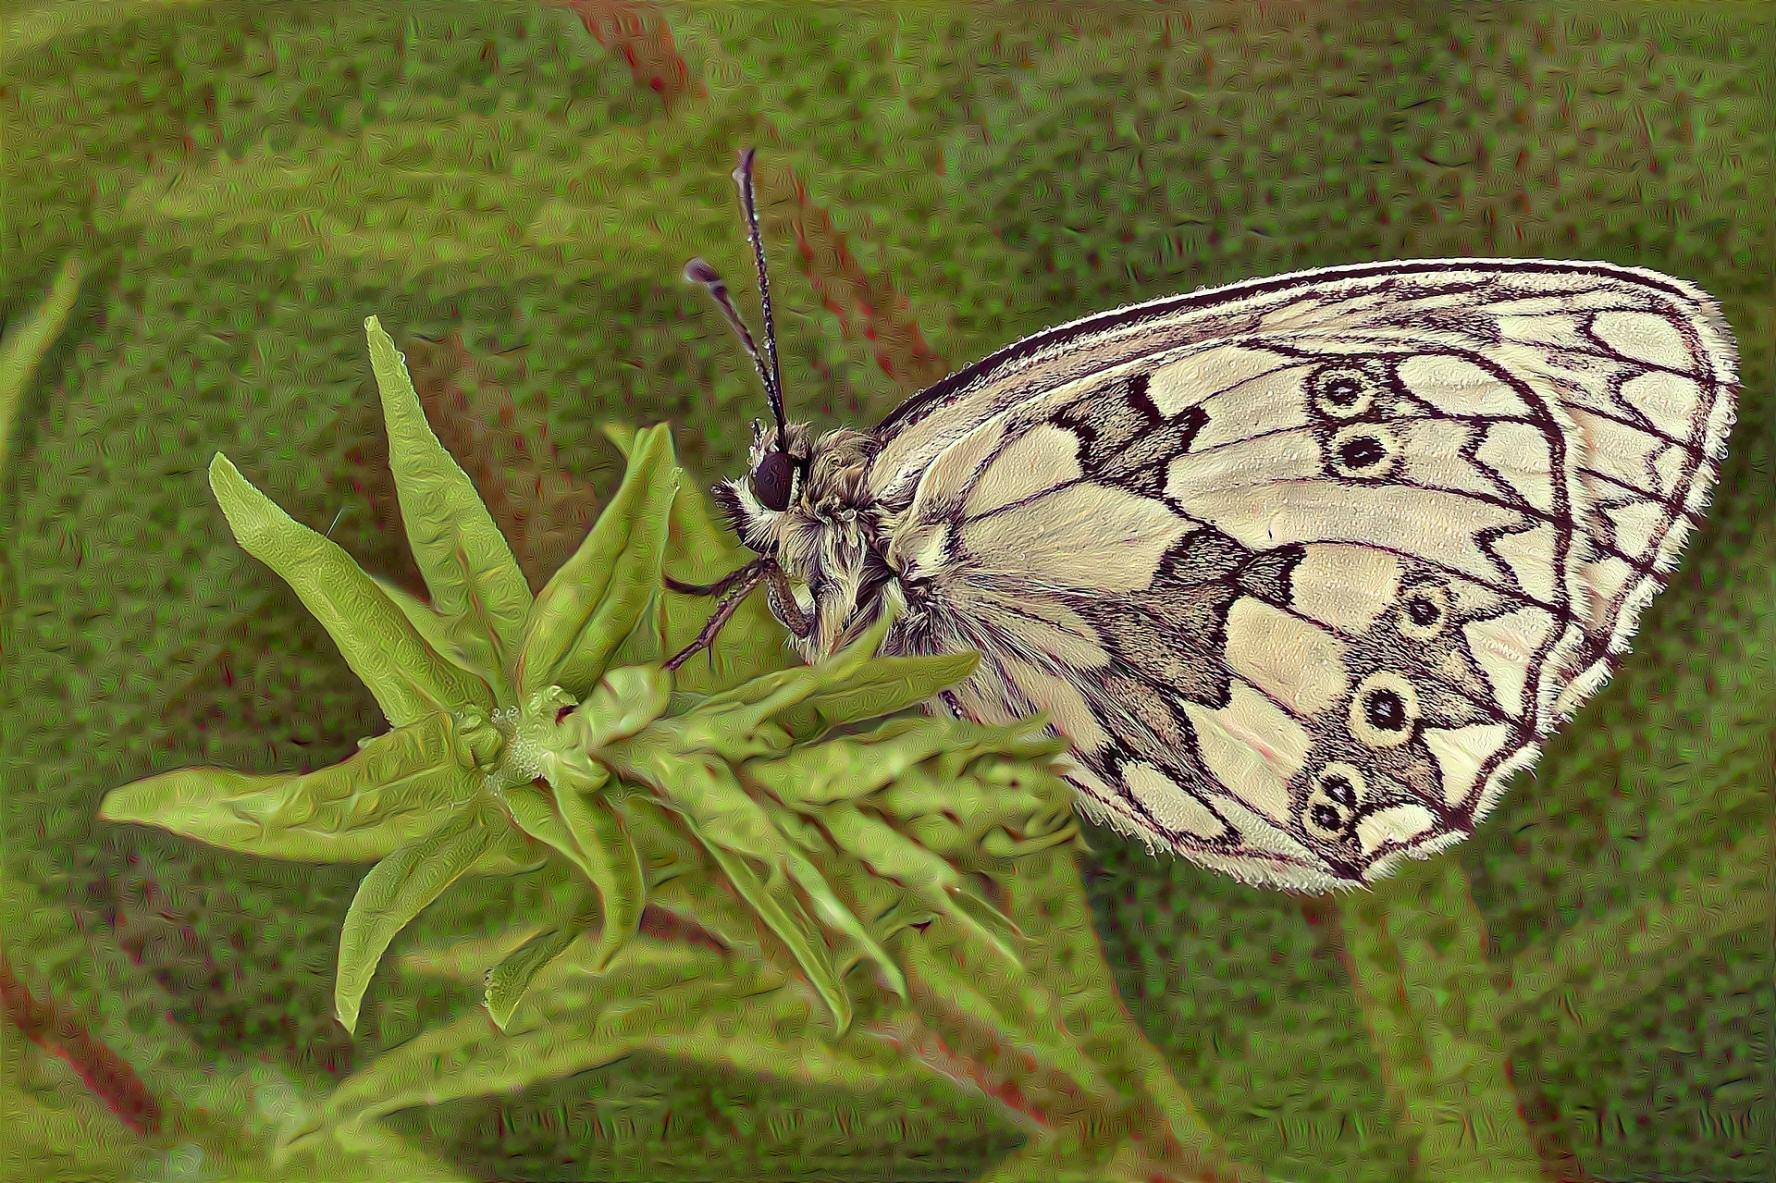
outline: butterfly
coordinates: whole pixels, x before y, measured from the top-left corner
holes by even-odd
[[[719,583],[674,590],[722,597],[708,626],[671,667],[709,643],[743,597],[761,584],[795,651],[811,662],[831,654],[892,609],[885,654],[980,653],[976,672],[928,706],[995,725],[1041,714],[1071,744],[1061,766],[1088,817],[1249,884],[1312,892],[1371,883],[1409,857],[1426,857],[1469,836],[1552,730],[1604,684],[1703,514],[1734,419],[1736,347],[1713,299],[1692,285],[1651,271],[1603,263],[1460,259],[1387,262],[1304,271],[1135,304],[1039,332],[937,382],[866,432],[786,423],[748,149],[734,173],[757,268],[765,331],[761,355],[715,270],[698,258],[686,265],[739,335],[767,391],[774,425],[754,424],[749,474],[714,491],[723,515],[755,559]]]

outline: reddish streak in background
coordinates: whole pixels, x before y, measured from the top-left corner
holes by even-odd
[[[688,65],[678,53],[665,19],[651,3],[627,3],[622,0],[559,0],[560,4],[580,17],[588,30],[606,50],[622,55],[630,68],[634,82],[658,93],[670,112],[678,100],[688,95],[700,95],[702,89],[691,82]]]
[[[847,337],[860,327],[863,337],[873,344],[875,356],[883,371],[901,387],[910,391],[924,388],[948,373],[946,363],[928,346],[906,303],[883,272],[868,273],[848,249],[845,237],[826,210],[811,203],[801,182],[787,166],[777,169],[767,168],[762,178],[765,202],[761,211],[767,230],[785,225],[794,232],[807,275],[826,308],[838,317]],[[794,213],[774,216],[769,203],[774,191],[793,190]]]
[[[859,332],[871,343],[879,366],[897,385],[911,393],[946,375],[949,367],[926,343],[906,304],[885,272],[868,273],[848,248],[845,237],[824,209],[809,202],[805,186],[788,167],[763,160],[759,180],[762,227],[769,238],[793,232],[805,269],[823,305],[837,317],[846,336]],[[669,114],[683,97],[704,97],[704,89],[691,79],[688,65],[678,53],[666,18],[651,4],[611,0],[557,0],[577,15],[603,47],[626,58],[636,84],[658,92]],[[793,213],[779,211],[793,195]]]
[[[117,1116],[137,1132],[150,1135],[158,1133],[161,1125],[161,1108],[128,1064],[114,1051],[91,1035],[76,1018],[47,998],[39,1002],[14,975],[8,961],[0,953],[0,1004],[8,1020],[39,1046],[70,1064],[86,1084]]]

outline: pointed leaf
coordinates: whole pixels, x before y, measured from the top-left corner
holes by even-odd
[[[492,653],[484,647],[479,658],[471,655],[457,637],[452,635],[450,624],[427,604],[390,581],[372,574],[371,579],[399,609],[429,646],[437,653],[468,673],[480,677],[494,685],[493,677],[504,677],[485,663]]]
[[[391,724],[400,727],[433,713],[448,712],[469,704],[490,710],[494,702],[488,685],[435,653],[401,611],[338,545],[294,521],[239,473],[220,453],[210,464],[210,484],[239,544],[285,580],[330,634],[348,664],[374,695]]]
[[[671,676],[657,666],[619,667],[606,672],[581,704],[570,721],[574,724],[573,741],[590,751],[604,748],[613,742],[634,735],[665,713],[670,700]]]
[[[15,319],[0,342],[0,474],[10,456],[10,432],[19,412],[20,402],[38,366],[60,335],[73,311],[85,273],[83,264],[71,255],[64,262],[43,301],[24,315]]]
[[[906,981],[899,967],[851,909],[837,897],[827,879],[810,860],[798,852],[790,851],[785,857],[785,864],[790,876],[813,904],[817,918],[829,929],[835,930],[853,943],[860,959],[872,961],[881,969],[889,990],[904,1000],[906,996]]]
[[[660,571],[667,530],[667,513],[679,481],[667,429],[663,425],[640,433],[624,482],[578,550],[551,578],[533,604],[526,621],[514,681],[520,698],[554,683],[576,692],[586,691],[604,671],[610,657],[640,621],[660,589]]]
[[[428,423],[402,358],[374,315],[365,321],[372,364],[381,398],[389,440],[390,463],[412,552],[431,593],[432,608],[449,623],[450,633],[473,660],[501,673],[515,656],[533,597],[509,546],[465,472],[440,443]]]
[[[591,869],[583,865],[580,853],[556,807],[552,793],[539,784],[526,782],[507,786],[501,794],[501,798],[513,820],[526,834],[554,849],[580,867],[590,880],[594,877]]]
[[[572,788],[563,788],[552,794],[531,783],[509,787],[503,796],[515,821],[533,837],[550,845],[576,866],[596,890],[602,912],[603,927],[598,945],[601,966],[607,963],[637,931],[648,897],[646,879],[637,849],[608,802],[595,799]]]
[[[750,554],[730,531],[717,524],[709,508],[709,501],[703,490],[682,482],[673,500],[667,554],[680,578],[687,582],[707,582],[727,573],[745,562]],[[632,463],[642,433],[627,425],[605,424],[601,430]]]
[[[848,805],[822,811],[821,819],[839,849],[866,865],[877,876],[898,883],[912,899],[958,923],[973,936],[990,944],[1011,966],[1022,966],[1016,943],[1021,936],[1014,922],[976,895],[959,871],[937,854],[911,840],[880,821]]]
[[[783,943],[832,1014],[838,1033],[848,1030],[852,1015],[851,1002],[837,976],[830,953],[814,925],[794,898],[787,882],[775,875],[769,880],[761,878],[743,856],[706,839],[707,849],[733,888]]]
[[[754,595],[741,604],[706,651],[674,673],[675,689],[707,694],[730,688],[752,678],[797,663],[785,643],[782,625],[771,616],[763,595]],[[706,489],[683,481],[672,503],[663,570],[681,581],[694,584],[709,583],[727,575],[754,557],[725,525],[718,524]],[[665,593],[612,664],[655,664],[689,644],[709,620],[713,602],[707,597]],[[636,433],[631,428],[608,425],[603,430],[626,456],[632,451]]]
[[[817,665],[796,667],[756,678],[725,692],[709,697],[689,713],[672,718],[663,730],[672,731],[674,744],[682,751],[708,751],[735,761],[780,752],[790,744],[790,733],[772,720],[795,711],[814,696],[841,689],[871,662],[892,621],[886,614],[855,641]]]
[[[563,924],[535,935],[487,972],[484,1004],[496,1025],[505,1030],[513,1013],[538,974],[568,949],[590,928],[599,921],[599,904],[589,897],[585,905]],[[598,962],[597,969],[603,969],[603,962]]]
[[[836,1088],[862,1095],[913,1086],[920,1072],[884,1040],[830,1041],[815,1029],[803,990],[785,988],[782,974],[767,966],[731,959],[710,950],[643,940],[607,975],[583,972],[584,942],[575,944],[534,979],[530,1000],[505,1033],[493,1030],[483,1017],[471,1013],[391,1048],[339,1084],[324,1103],[327,1125],[336,1129],[367,1128],[379,1117],[399,1110],[469,1097],[506,1094],[609,1064],[638,1052],[814,1087]]]
[[[921,719],[882,729],[864,736],[840,738],[802,745],[776,758],[756,759],[745,762],[748,776],[782,800],[797,807],[815,807],[867,797],[893,784],[909,769],[941,753],[956,737],[954,730],[936,721]]]
[[[884,716],[918,706],[972,674],[979,663],[979,653],[968,652],[954,655],[879,657],[840,687],[811,696],[807,701],[832,723],[846,723]]]
[[[569,786],[557,791],[556,803],[581,856],[581,866],[586,869],[598,891],[602,907],[602,929],[592,961],[593,972],[601,972],[639,929],[641,917],[647,902],[647,886],[641,856],[616,811],[608,800]]]
[[[368,872],[351,904],[341,930],[335,985],[335,1009],[341,1024],[354,1031],[363,995],[385,950],[397,934],[473,865],[493,844],[498,832],[484,809],[473,803],[457,812],[432,833],[393,852]]]
[[[824,922],[847,935],[883,966],[888,979],[904,992],[904,982],[888,957],[833,892],[819,873],[795,850],[764,807],[750,797],[722,765],[687,758],[668,775],[667,795],[740,893],[789,948],[817,990],[829,1002],[841,1032],[849,1024],[849,1001],[838,981],[829,951],[791,889],[786,873],[806,890]],[[760,879],[747,860],[756,860],[768,869],[766,878]]]
[[[369,740],[349,759],[306,774],[250,775],[214,768],[182,769],[141,780],[111,791],[103,801],[99,814],[104,820],[154,825],[224,849],[271,858],[313,862],[357,862],[377,860],[436,828],[439,813],[455,807],[477,793],[481,777],[464,768],[454,754],[456,730],[451,719],[436,714]]]

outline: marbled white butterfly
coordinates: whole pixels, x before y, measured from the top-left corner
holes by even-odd
[[[1313,270],[1155,300],[1050,328],[938,381],[867,433],[843,428],[820,436],[786,421],[747,150],[736,172],[765,315],[762,357],[713,269],[694,259],[685,275],[705,285],[743,341],[767,390],[775,425],[754,428],[750,476],[717,487],[719,506],[756,560],[713,586],[677,590],[725,597],[706,630],[673,666],[710,641],[742,597],[761,583],[800,655],[816,661],[858,635],[890,604],[897,613],[883,651],[916,654],[979,650],[978,671],[932,706],[993,724],[1043,712],[1072,745],[1066,770],[1086,813],[1133,836],[1249,882],[1312,892],[1376,880],[1406,856],[1424,857],[1468,836],[1550,731],[1603,684],[1705,508],[1733,419],[1736,349],[1713,300],[1692,285],[1650,271],[1602,263],[1456,259],[1378,263]]]

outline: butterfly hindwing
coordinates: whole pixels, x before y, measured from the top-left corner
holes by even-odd
[[[920,608],[895,639],[906,650],[980,649],[983,665],[950,699],[967,716],[1000,722],[1041,710],[1073,741],[1074,780],[1090,810],[1122,829],[1248,880],[1311,890],[1372,879],[1403,855],[1422,855],[1465,837],[1552,727],[1601,685],[1704,506],[1732,420],[1733,347],[1706,297],[1674,279],[1603,265],[1453,261],[1310,272],[1139,306],[1040,334],[952,377],[898,411],[878,431],[869,488],[882,507],[888,562],[920,591]]]

